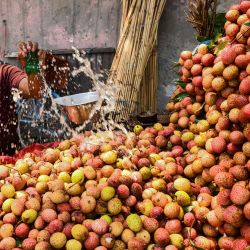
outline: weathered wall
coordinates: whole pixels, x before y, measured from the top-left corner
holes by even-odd
[[[43,48],[58,49],[69,48],[73,45],[77,47],[115,47],[117,42],[119,30],[119,19],[121,11],[121,0],[0,0],[0,54],[3,49],[10,51],[15,50],[15,43],[20,40],[26,40],[28,39],[37,40]],[[173,86],[172,82],[177,76],[172,67],[173,64],[178,58],[179,53],[184,49],[188,49],[192,50],[196,45],[194,38],[194,31],[191,26],[185,20],[185,13],[187,0],[167,0],[166,6],[160,23],[159,32],[159,76],[158,99],[158,109],[163,113],[166,102],[173,90]],[[219,11],[225,11],[233,3],[239,0],[219,0]],[[5,40],[3,19],[7,20],[7,26],[6,49],[4,43]]]
[[[0,47],[2,50],[15,51],[15,45],[17,41],[30,39],[38,41],[41,47],[49,49],[58,49],[69,48],[73,45],[80,48],[97,47],[115,47],[117,42],[118,32],[118,26],[120,14],[120,9],[121,1],[117,0],[0,0]],[[6,20],[7,31],[6,38],[5,36],[3,20]]]

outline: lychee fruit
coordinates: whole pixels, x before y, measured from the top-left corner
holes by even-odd
[[[168,202],[164,208],[164,213],[167,217],[168,218],[172,219],[177,218],[178,218],[180,211],[180,205],[179,207],[178,203],[174,202],[169,202],[169,204]]]
[[[155,243],[161,245],[159,246],[164,246],[168,245],[169,241],[170,241],[169,234],[167,230],[168,229],[162,228],[158,228],[154,233],[154,239]]]
[[[113,187],[107,186],[106,188],[105,186],[101,192],[101,199],[105,201],[107,201],[113,198],[115,194],[115,189]]]
[[[64,247],[67,241],[67,239],[64,233],[59,232],[55,232],[57,233],[52,234],[50,238],[50,242],[51,246],[55,248],[56,249],[60,249]]]
[[[235,51],[235,47],[234,49],[231,45],[230,47],[226,47],[222,52],[220,56],[221,56],[221,58],[222,62],[226,65],[229,65],[233,63],[234,62],[237,55]]]
[[[224,209],[223,215],[225,222],[226,222],[236,227],[240,227],[242,225],[243,221],[243,210],[238,207],[234,205],[231,205]]]
[[[232,188],[230,195],[230,198],[233,203],[237,205],[243,205],[247,202],[249,201],[250,197],[250,191],[245,187],[236,183]]]
[[[22,223],[18,225],[15,229],[15,234],[17,237],[22,239],[27,238],[30,229],[28,225],[24,223]]]
[[[74,239],[71,239],[67,241],[66,246],[66,250],[80,250],[82,249],[82,245],[80,241],[79,243],[79,241]],[[93,248],[88,248],[91,249],[95,249]]]
[[[230,65],[226,67],[223,72],[223,78],[228,81],[231,80],[236,79],[239,74],[239,70],[237,66],[233,65]]]
[[[73,226],[71,230],[71,233],[74,239],[83,241],[84,240],[86,239],[88,235],[88,231],[86,227],[85,226],[80,224],[77,224]]]
[[[239,86],[239,90],[242,95],[249,95],[250,93],[250,76],[248,76],[242,80]]]
[[[227,188],[231,188],[233,186],[234,182],[234,177],[231,173],[225,172],[220,172],[215,176],[214,180],[217,186],[218,185],[220,187]]]
[[[122,208],[122,203],[120,199],[116,198],[112,198],[112,199],[108,201],[108,209],[109,213],[113,214],[111,215],[116,215],[120,213]]]
[[[225,151],[226,147],[226,142],[224,138],[217,136],[219,137],[215,137],[212,141],[211,144],[213,152],[219,154],[220,154]]]
[[[31,238],[27,238],[22,241],[22,246],[23,250],[34,250],[37,243],[37,241],[35,239]]]
[[[97,219],[93,221],[91,226],[93,231],[98,234],[100,235],[105,234],[108,230],[108,224],[106,220],[102,219]]]
[[[52,209],[44,209],[41,214],[42,218],[44,221],[49,223],[50,222],[56,219],[57,217],[57,213]]]
[[[84,242],[84,247],[85,245],[86,249],[94,250],[100,243],[99,242],[99,238],[97,234],[93,232],[90,232],[87,238]]]

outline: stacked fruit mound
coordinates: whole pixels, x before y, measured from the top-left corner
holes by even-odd
[[[41,155],[27,154],[13,165],[0,165],[1,190],[0,197],[1,210],[0,231],[0,250],[16,249],[31,250],[65,249],[70,250],[86,249],[91,250],[145,250],[211,249],[242,250],[250,246],[250,96],[250,54],[247,47],[250,42],[250,28],[248,23],[250,18],[250,1],[243,1],[238,5],[233,6],[226,15],[227,21],[225,25],[226,37],[220,38],[220,45],[211,51],[204,45],[200,45],[194,55],[188,51],[182,52],[179,62],[182,66],[180,72],[181,77],[171,102],[167,104],[167,110],[171,112],[169,125],[165,127],[158,123],[144,130],[141,126],[136,126],[133,133],[124,134],[120,132],[86,132],[69,140],[62,141],[57,148],[44,150]],[[227,47],[219,51],[223,44]]]

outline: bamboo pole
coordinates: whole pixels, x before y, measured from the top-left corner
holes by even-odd
[[[149,1],[139,0],[123,0],[123,11],[121,21],[121,33],[116,54],[113,61],[109,77],[109,81],[113,82],[114,86],[118,88],[118,93],[116,105],[116,112],[120,113],[116,120],[120,120],[121,118],[128,119],[128,115],[136,111],[141,111],[145,109],[154,111],[156,107],[157,72],[157,59],[156,46],[158,23],[164,7],[166,0],[153,0]],[[126,101],[128,105],[125,108],[121,101]]]

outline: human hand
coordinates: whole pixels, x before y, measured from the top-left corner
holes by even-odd
[[[26,58],[30,52],[38,52],[39,62],[42,67],[45,63],[45,57],[46,53],[44,50],[40,50],[37,42],[29,41],[25,42],[19,42],[17,46],[18,50],[18,56],[20,63],[24,69],[26,65]]]

